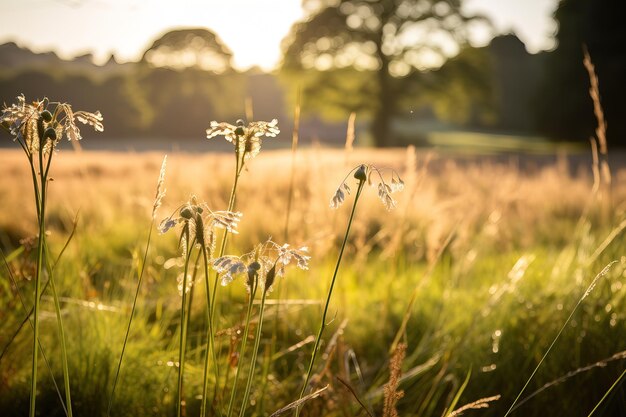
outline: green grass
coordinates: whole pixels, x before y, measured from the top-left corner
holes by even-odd
[[[510,205],[488,199],[503,192],[507,177],[498,172],[499,183],[493,186],[494,171],[484,171],[484,183],[470,182],[473,194],[485,192],[474,201],[469,193],[453,211],[449,207],[465,186],[457,182],[476,173],[459,169],[425,182],[407,214],[379,211],[365,198],[363,218],[355,224],[353,237],[348,242],[329,309],[326,330],[314,373],[326,369],[314,387],[331,387],[302,407],[302,415],[357,416],[361,407],[335,376],[341,377],[377,416],[382,412],[382,389],[389,377],[389,348],[403,319],[412,291],[419,288],[403,339],[408,345],[400,388],[406,393],[397,405],[400,416],[440,416],[450,404],[471,369],[471,376],[456,406],[499,393],[502,397],[487,409],[468,411],[466,415],[503,416],[590,282],[612,260],[618,261],[582,304],[529,385],[526,395],[571,371],[607,358],[625,349],[626,289],[622,284],[626,261],[626,242],[620,233],[595,260],[590,258],[621,219],[616,210],[606,222],[595,209],[579,224],[585,197],[577,197],[581,180],[561,179],[569,194],[557,195],[543,177],[531,178],[518,174]],[[99,207],[86,206],[76,235],[57,269],[56,284],[61,296],[75,415],[104,415],[130,312],[150,214],[133,200]],[[280,290],[269,294],[248,415],[267,415],[298,398],[313,344],[297,345],[317,330],[330,277],[335,266],[338,235],[346,221],[346,212],[325,211],[330,194],[299,178],[292,225],[298,223],[308,209],[312,220],[321,219],[338,231],[324,242],[311,238],[317,229],[308,226],[292,227],[296,239],[310,243],[313,257],[310,271],[289,270]],[[174,235],[154,236],[112,412],[116,416],[171,416],[175,411],[180,299],[175,284],[180,268],[163,266],[179,254]],[[621,374],[625,360],[615,360],[576,375],[536,395],[511,415],[538,416],[552,415],[587,416]],[[283,226],[284,180],[267,187],[265,195],[251,194],[254,181],[242,176],[242,234],[232,238],[228,253],[248,251],[257,234],[274,233]],[[0,407],[4,416],[24,415],[28,407],[31,332],[25,327],[0,363]],[[217,291],[219,318],[215,343],[221,350],[220,375],[234,377],[235,369],[228,353],[244,323],[247,299],[243,282],[239,281]],[[195,302],[189,328],[185,379],[186,415],[199,415],[206,337],[204,304]],[[24,316],[4,269],[0,267],[0,348]],[[51,293],[46,292],[42,300],[41,337],[57,380],[63,380]],[[40,362],[38,408],[45,415],[64,415],[45,365]],[[594,415],[618,415],[626,410],[623,389],[617,386]],[[435,220],[445,232],[457,230],[439,258],[428,255],[443,238],[433,239]],[[273,209],[278,225],[262,223],[262,204],[245,200],[283,198]],[[67,233],[59,220],[49,239],[52,253],[58,253]],[[13,259],[12,267],[27,274],[33,252]],[[207,192],[212,205],[227,201],[228,186],[215,193]],[[496,236],[488,228],[495,205],[502,213]],[[32,282],[21,278],[18,284],[23,295],[32,303]],[[398,224],[407,225],[400,244],[391,243]],[[175,207],[179,183],[167,183]],[[204,285],[199,284],[193,298],[205,300]],[[132,192],[151,198],[153,186]],[[435,212],[425,212],[419,202],[428,199]],[[240,364],[245,375],[250,368],[249,353]],[[258,307],[256,303],[250,330],[257,329]],[[6,234],[10,221],[1,220],[0,234]],[[315,172],[315,165],[300,165],[302,172]],[[238,413],[244,390],[240,389],[235,408]],[[102,186],[102,202],[113,192]],[[341,174],[332,172],[328,181],[340,180]],[[616,203],[623,201],[620,189],[615,192]],[[450,228],[448,218],[463,219]],[[347,323],[341,334],[334,335],[345,319]],[[278,295],[284,303],[275,315]],[[263,385],[262,372],[268,372],[268,383]],[[19,245],[7,243],[5,253]],[[216,385],[210,371],[210,390]],[[326,353],[330,339],[336,344]],[[265,354],[278,351],[273,360]],[[259,207],[258,218],[250,207]]]

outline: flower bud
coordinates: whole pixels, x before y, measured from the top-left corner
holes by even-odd
[[[191,208],[188,206],[184,206],[180,211],[181,218],[182,217],[186,219],[191,219],[191,218],[193,214]]]
[[[365,181],[367,178],[367,168],[366,166],[362,164],[355,172],[354,177],[360,181]]]
[[[44,110],[44,111],[40,113],[40,117],[46,122],[50,122],[52,119],[52,115],[49,110]]]
[[[57,135],[55,129],[49,127],[49,128],[46,129],[43,136],[44,142],[46,139],[50,139],[52,141],[56,141],[57,139]]]
[[[244,123],[242,119],[238,119],[236,123],[237,126],[235,130],[235,134],[238,136],[243,136],[245,132],[244,129]]]
[[[269,291],[275,280],[276,272],[276,265],[272,265],[274,266],[268,271],[266,277],[265,276],[265,281],[264,290]]]

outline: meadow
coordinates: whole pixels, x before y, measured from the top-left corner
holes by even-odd
[[[226,253],[243,254],[271,237],[276,243],[308,248],[309,270],[290,269],[275,283],[262,310],[258,298],[253,305],[247,351],[240,355],[248,298],[243,278],[217,288],[215,309],[220,313],[213,332],[220,377],[210,375],[211,415],[222,415],[237,368],[249,373],[252,342],[259,345],[248,400],[241,387],[233,408],[247,415],[267,416],[298,399],[354,196],[335,211],[328,203],[347,172],[360,164],[394,168],[405,183],[394,210],[388,211],[378,200],[377,191],[365,185],[343,255],[309,392],[320,392],[299,406],[302,416],[400,416],[505,415],[539,363],[537,370],[510,415],[531,416],[587,416],[606,394],[594,415],[625,415],[626,403],[623,388],[610,389],[624,369],[626,256],[623,234],[626,204],[626,171],[616,157],[610,185],[599,181],[589,153],[576,154],[469,156],[410,148],[342,150],[313,146],[297,150],[264,150],[246,164],[238,183],[236,209],[243,214],[236,234],[228,236]],[[53,258],[63,251],[54,271],[64,325],[74,415],[105,416],[139,277],[143,278],[110,416],[175,415],[181,296],[176,284],[183,267],[177,234],[159,234],[155,227],[194,195],[215,211],[228,208],[236,161],[230,153],[213,153],[208,142],[206,153],[169,153],[164,184],[167,191],[153,223],[151,216],[163,153],[60,151],[54,160],[47,206],[47,239]],[[7,416],[27,415],[31,372],[32,332],[27,325],[13,338],[33,302],[37,218],[30,174],[21,150],[0,150],[0,243],[5,261],[0,269],[0,411]],[[199,277],[194,285],[184,369],[184,415],[199,415],[203,395],[203,357],[207,353],[205,287]],[[43,416],[66,415],[61,404],[63,375],[52,295],[43,291],[40,338],[50,365],[40,360],[37,410]],[[151,227],[154,233],[144,262],[146,242]],[[202,272],[193,256],[190,269]],[[50,374],[54,375],[61,392],[56,391]],[[259,337],[252,336],[264,321]],[[346,181],[356,190],[355,178]]]

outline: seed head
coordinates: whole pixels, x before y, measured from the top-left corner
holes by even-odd
[[[383,170],[371,165],[361,164],[348,173],[341,184],[337,189],[330,202],[330,207],[335,209],[341,206],[345,200],[346,194],[350,194],[350,188],[347,184],[346,181],[351,172],[354,172],[354,178],[359,181],[359,187],[366,181],[369,185],[373,185],[376,181],[371,177],[377,176],[379,180],[377,183],[379,197],[387,209],[390,210],[396,207],[396,202],[391,196],[392,193],[402,191],[404,187],[404,183],[397,173],[391,169],[391,178],[389,183],[384,179]]]
[[[42,119],[46,122],[50,122],[52,119],[52,115],[49,110],[45,110],[41,112],[40,117]]]
[[[224,256],[213,261],[213,268],[220,274],[222,274],[222,285],[226,285],[232,281],[236,275],[247,273],[246,282],[246,286],[249,292],[257,278],[262,285],[265,291],[271,291],[273,284],[277,278],[284,276],[285,268],[293,260],[299,268],[304,270],[308,269],[308,262],[310,258],[306,253],[308,250],[305,246],[298,249],[292,248],[287,244],[281,246],[269,239],[266,242],[259,245],[253,251],[239,257],[230,255]]]
[[[4,107],[0,116],[0,123],[8,128],[15,141],[21,143],[27,154],[31,155],[41,149],[46,153],[51,152],[59,139],[64,135],[70,140],[78,141],[82,138],[75,121],[91,125],[97,131],[103,131],[102,116],[99,112],[92,113],[81,111],[74,112],[71,106],[67,103],[51,102],[46,98],[42,100],[27,103],[23,94],[17,97],[17,103]],[[46,129],[54,129],[54,134],[46,133]],[[48,138],[53,139],[47,143]],[[53,108],[53,112],[47,110]]]
[[[280,131],[277,125],[278,121],[274,119],[270,122],[260,121],[250,122],[246,127],[242,119],[238,119],[235,126],[225,122],[220,122],[212,121],[206,132],[209,139],[222,134],[226,140],[235,146],[235,150],[238,154],[243,156],[245,160],[255,157],[259,153],[261,146],[263,137],[275,137]]]
[[[244,127],[245,125],[243,120],[242,119],[238,119],[236,122],[236,126],[235,133],[237,136],[243,136],[245,133]]]
[[[365,181],[367,178],[367,167],[363,164],[359,166],[359,167],[355,172],[353,177],[360,181]]]
[[[193,214],[193,212],[190,206],[184,206],[180,211],[180,216],[183,218],[188,220],[192,218]]]

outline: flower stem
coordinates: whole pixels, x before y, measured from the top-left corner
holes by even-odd
[[[129,320],[126,331],[120,357],[116,371],[110,398],[109,399],[107,411],[107,415],[109,417],[113,403],[115,391],[119,376],[130,332],[131,326],[136,308],[138,298],[145,269],[148,251],[150,246],[152,231],[154,224],[154,219],[150,225],[150,229],[148,234],[147,241],[140,272],[134,297]]]
[[[232,212],[234,209],[236,198],[236,193],[238,182],[243,166],[243,161],[239,156],[239,152],[236,152],[236,167],[234,180],[229,199],[229,203],[227,211]],[[213,318],[215,315],[215,298],[217,290],[219,274],[216,271],[215,275],[212,298],[211,299],[211,305],[213,309],[212,314]],[[218,258],[223,256],[225,252],[227,239],[228,235],[228,230],[224,228],[224,232],[222,236]]]
[[[244,416],[248,401],[255,369],[257,357],[261,336],[263,321],[264,311],[264,307],[266,299],[267,293],[267,289],[264,288],[262,298],[259,316],[259,321],[255,337],[255,344],[253,350],[251,362],[251,366],[249,371],[243,400],[242,402],[239,416],[242,417]]]
[[[63,367],[64,383],[67,411],[67,417],[72,417],[72,408],[70,387],[69,378],[69,370],[67,356],[67,351],[65,339],[63,323],[62,322],[61,311],[58,294],[56,288],[52,274],[50,276],[50,285],[52,290],[58,327],[59,336],[61,341],[62,365]]]
[[[208,319],[207,349],[205,353],[204,373],[203,384],[203,397],[201,407],[201,417],[205,417],[206,413],[206,408],[208,389],[208,373],[209,351],[212,353],[212,358],[214,366],[215,378],[215,384],[217,385],[219,381],[219,368],[216,355],[214,340],[214,334],[212,320],[211,298],[209,282],[208,256],[206,247],[202,246],[202,252],[204,264],[204,271],[206,288]],[[221,408],[218,404],[218,412],[221,416]]]
[[[256,292],[257,286],[256,284],[253,284],[253,288],[250,288],[249,301],[247,309],[245,326],[244,331],[242,338],[242,342],[234,380],[232,386],[227,415],[227,417],[231,416],[236,395],[237,387],[241,366],[241,364],[245,354],[246,347],[249,331],[249,326],[251,319],[251,313]],[[256,283],[257,278],[255,278]]]
[[[34,323],[31,377],[30,407],[29,412],[29,417],[35,417],[36,405],[37,381],[38,345],[39,333],[39,317],[41,286],[41,279],[43,267],[45,236],[45,212],[46,190],[46,179],[43,167],[43,150],[40,146],[39,155],[39,178],[40,194],[38,191],[36,173],[31,158],[29,158],[32,173],[36,199],[39,227],[39,232],[35,284],[35,294],[33,318]],[[52,156],[50,154],[48,162]]]
[[[329,289],[327,296],[323,313],[315,343],[311,357],[306,377],[301,391],[298,400],[302,399],[305,393],[312,374],[312,372],[323,332],[326,326],[326,318],[334,286],[339,268],[352,224],[357,204],[364,184],[364,180],[360,180],[358,186],[345,234]],[[299,416],[300,408],[296,407],[295,412],[295,416]]]
[[[185,259],[183,280],[182,289],[180,328],[179,362],[178,373],[177,398],[177,417],[181,417],[182,412],[183,390],[183,384],[184,364],[186,341],[187,332],[186,311],[185,309],[186,305],[186,299],[187,279],[189,262],[193,245],[189,244],[189,248],[186,254]],[[189,242],[188,237],[187,240]]]

